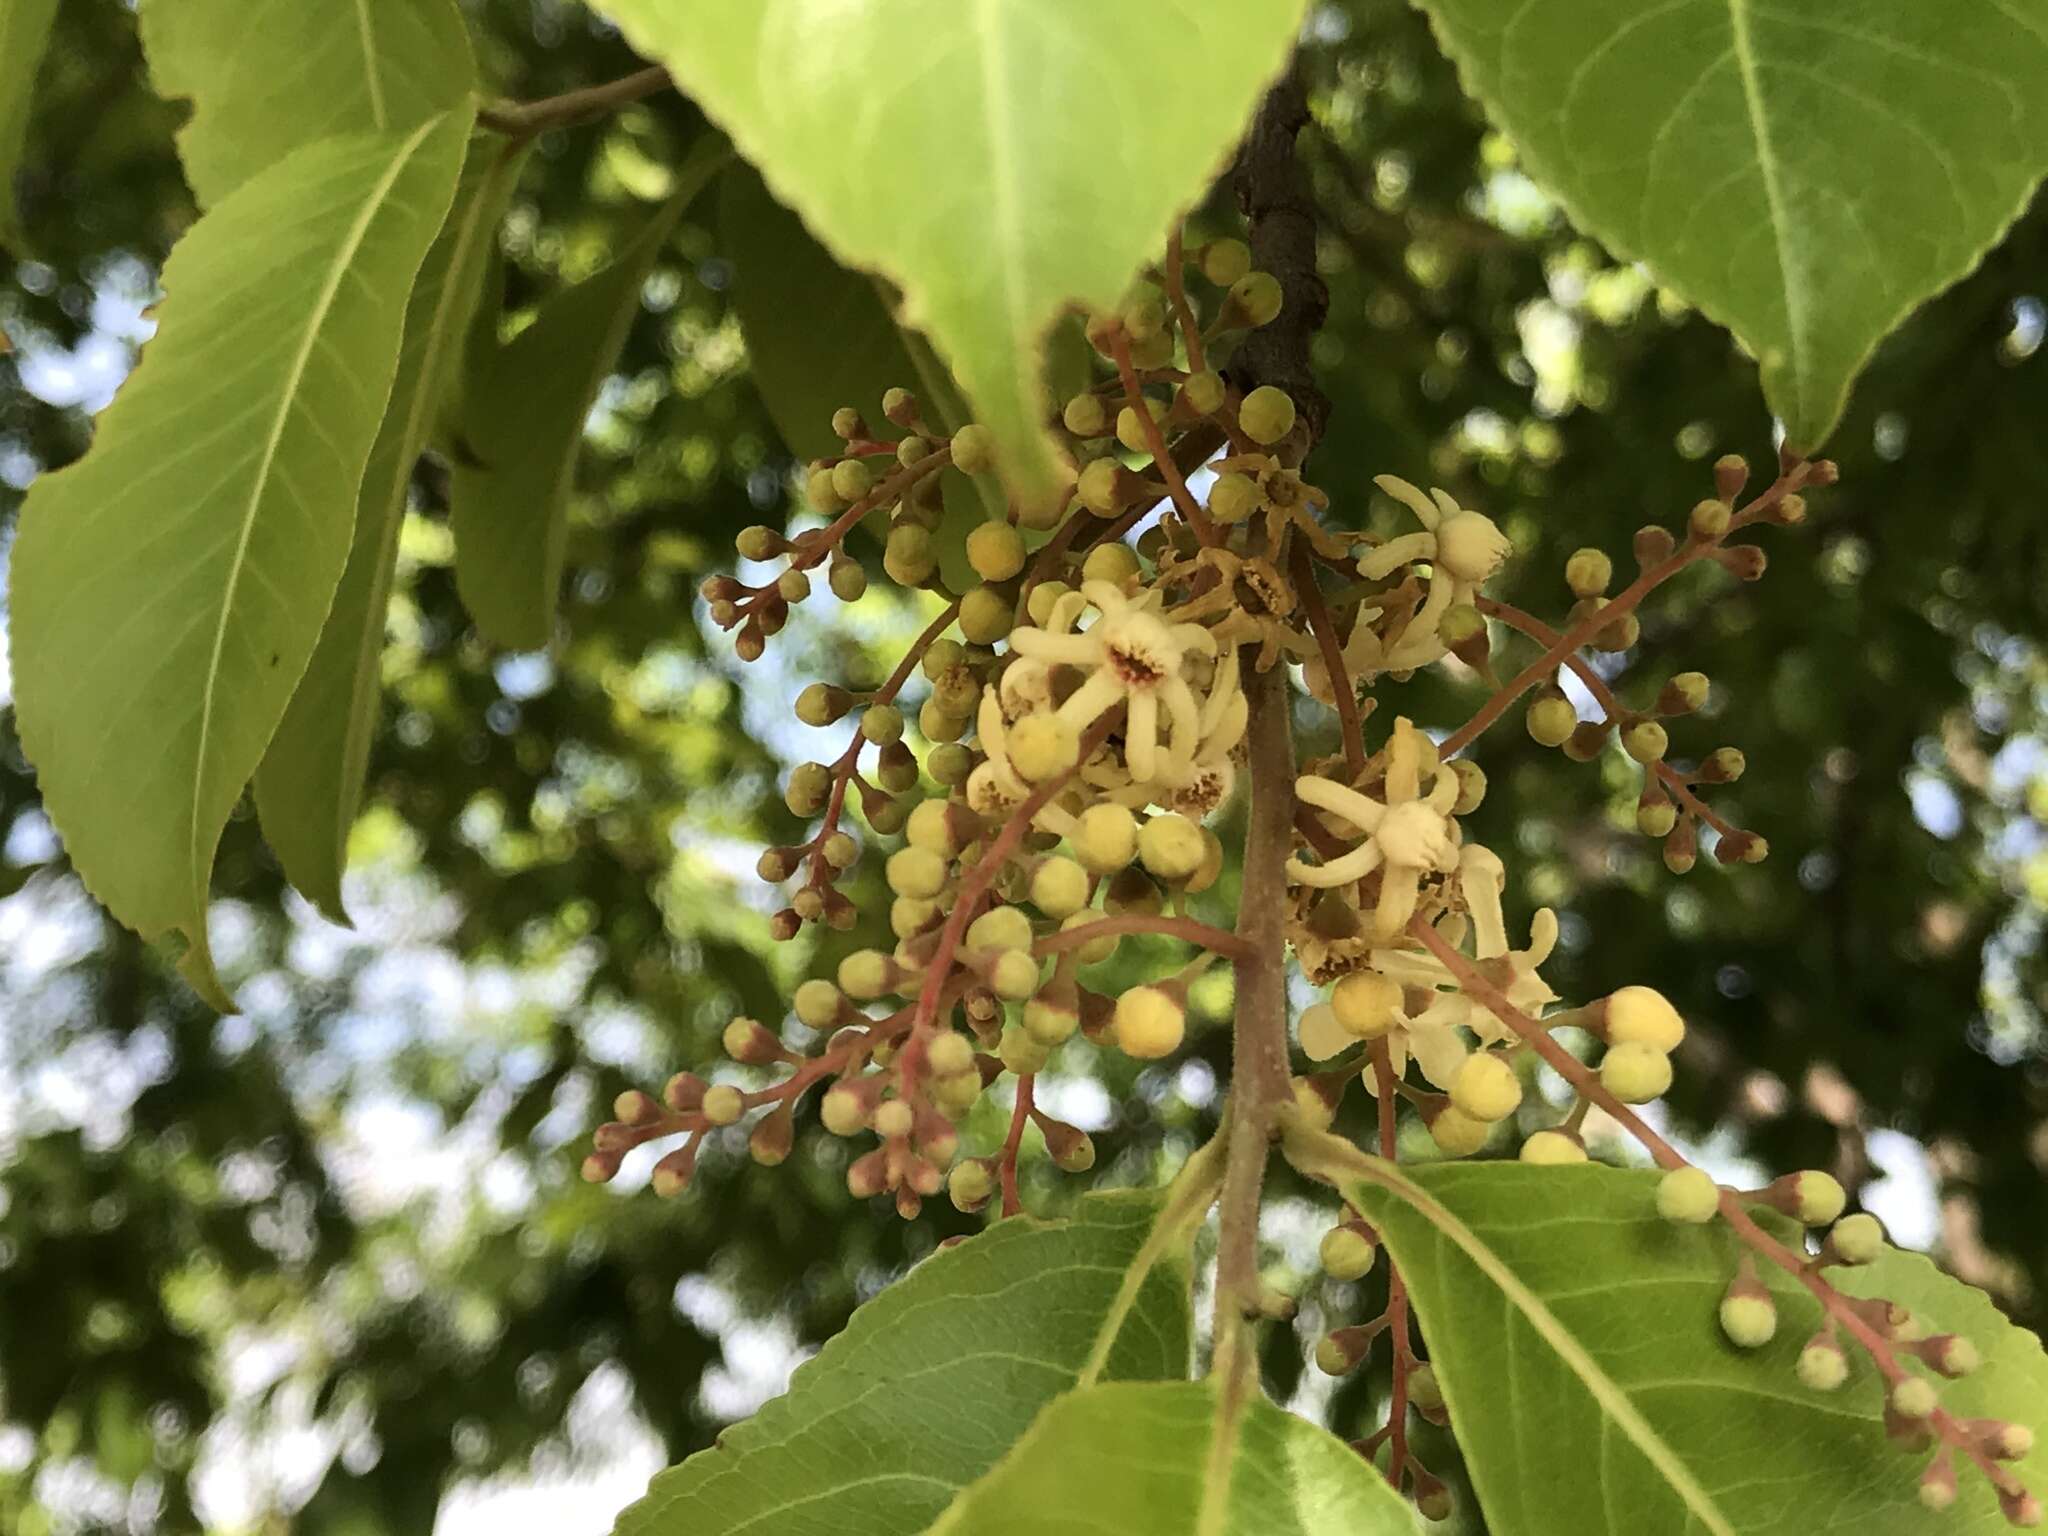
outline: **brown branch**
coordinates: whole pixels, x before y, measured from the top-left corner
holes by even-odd
[[[672,86],[667,70],[659,66],[651,66],[617,80],[526,103],[503,102],[484,106],[477,115],[479,125],[522,140],[552,128],[569,126],[587,121]]]

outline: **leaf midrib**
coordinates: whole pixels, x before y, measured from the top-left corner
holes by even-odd
[[[228,570],[209,658],[202,682],[200,724],[194,755],[193,789],[189,821],[191,862],[198,893],[197,911],[204,913],[206,872],[210,867],[209,851],[202,848],[202,801],[209,777],[207,767],[221,663],[253,533],[285,431],[298,403],[298,392],[340,288],[369,229],[410,160],[442,120],[438,114],[423,121],[404,142],[362,206],[327,271],[284,382],[238,529],[235,550]]]
[[[1791,342],[1792,389],[1802,417],[1805,405],[1807,310],[1802,281],[1793,269],[1787,244],[1788,224],[1780,169],[1763,101],[1754,45],[1750,31],[1749,0],[1727,0],[1731,31],[1731,44],[1738,68],[1770,221]]]
[[[1440,1237],[1454,1243],[1496,1288],[1587,1390],[1608,1421],[1621,1431],[1713,1536],[1739,1536],[1714,1499],[1634,1405],[1626,1392],[1608,1375],[1548,1307],[1478,1235],[1446,1207],[1385,1163],[1362,1156],[1355,1172],[1392,1193],[1430,1223]]]

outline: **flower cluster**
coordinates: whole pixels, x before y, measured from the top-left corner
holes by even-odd
[[[1019,1162],[1037,1154],[1070,1173],[1093,1165],[1091,1138],[1038,1103],[1038,1076],[1072,1043],[1148,1062],[1173,1057],[1188,1039],[1190,983],[1213,963],[1280,966],[1252,943],[1256,912],[1227,932],[1188,912],[1226,865],[1214,821],[1248,770],[1252,685],[1299,688],[1331,710],[1335,750],[1288,763],[1293,845],[1274,857],[1272,890],[1291,961],[1326,996],[1299,1015],[1288,1124],[1327,1132],[1359,1086],[1383,1157],[1400,1157],[1402,1116],[1421,1123],[1443,1158],[1513,1150],[1528,1164],[1587,1163],[1592,1130],[1618,1126],[1669,1170],[1656,1205],[1675,1222],[1725,1221],[1744,1253],[1719,1313],[1734,1346],[1760,1344],[1777,1326],[1758,1263],[1781,1268],[1821,1300],[1828,1322],[1799,1358],[1809,1387],[1840,1385],[1855,1346],[1885,1378],[1894,1439],[1937,1448],[1921,1489],[1931,1505],[1952,1498],[1959,1461],[1984,1470],[2016,1524],[2039,1520],[2039,1506],[2003,1466],[2028,1448],[2016,1425],[1945,1415],[1933,1379],[1969,1370],[1974,1352],[1888,1303],[1844,1298],[1822,1272],[1873,1258],[1882,1235],[1827,1174],[1808,1170],[1752,1192],[1725,1190],[1685,1162],[1632,1109],[1666,1092],[1687,1029],[1670,1002],[1646,985],[1567,1007],[1541,975],[1560,931],[1549,908],[1509,930],[1509,861],[1467,833],[1488,781],[1464,750],[1518,701],[1531,738],[1585,762],[1617,747],[1643,774],[1636,823],[1683,873],[1709,831],[1722,862],[1760,860],[1765,842],[1719,816],[1700,792],[1740,777],[1743,756],[1730,746],[1674,763],[1670,730],[1708,700],[1703,673],[1669,674],[1647,696],[1580,654],[1635,655],[1642,599],[1695,563],[1756,580],[1766,560],[1735,534],[1804,520],[1803,489],[1832,481],[1833,466],[1786,458],[1770,488],[1736,510],[1749,468],[1729,457],[1679,533],[1651,525],[1635,537],[1636,577],[1616,593],[1610,557],[1584,548],[1565,563],[1570,608],[1554,627],[1488,593],[1513,544],[1486,513],[1388,475],[1349,514],[1300,473],[1307,437],[1292,396],[1215,369],[1208,352],[1275,318],[1281,294],[1236,240],[1174,247],[1118,312],[1090,318],[1099,380],[1061,404],[1057,422],[1077,466],[1067,506],[994,515],[965,537],[971,583],[948,586],[940,557],[945,480],[996,471],[993,434],[973,423],[941,430],[906,389],[884,396],[880,431],[852,406],[834,416],[843,450],[803,476],[815,527],[747,530],[740,553],[784,565],[759,585],[714,577],[701,594],[745,661],[760,656],[822,567],[836,596],[859,599],[870,573],[846,545],[858,527],[886,520],[880,567],[896,585],[928,594],[933,620],[879,688],[811,684],[795,707],[812,727],[858,719],[839,757],[794,768],[784,798],[812,834],[761,855],[759,874],[791,886],[775,934],[861,921],[840,885],[868,838],[901,839],[883,858],[892,946],[858,949],[794,991],[794,1030],[742,1017],[724,1032],[731,1068],[621,1095],[584,1168],[608,1180],[634,1147],[670,1140],[651,1177],[664,1195],[687,1187],[701,1150],[728,1129],[765,1165],[791,1154],[807,1099],[825,1131],[858,1144],[845,1178],[854,1197],[887,1197],[906,1218],[944,1190],[961,1209],[1019,1210]],[[1390,1264],[1387,1310],[1324,1336],[1315,1358],[1332,1373],[1357,1368],[1381,1333],[1392,1340],[1394,1389],[1387,1423],[1358,1444],[1432,1517],[1448,1510],[1448,1492],[1407,1448],[1406,1411],[1444,1422],[1443,1397],[1412,1333],[1400,1277]],[[1375,684],[1439,664],[1487,691],[1463,725],[1433,732],[1404,717],[1369,743]],[[1341,1212],[1320,1248],[1329,1275],[1352,1281],[1378,1263],[1377,1234],[1357,1210]],[[1109,987],[1100,968],[1132,933],[1179,940],[1181,956],[1140,983]],[[1787,1248],[1750,1214],[1759,1206],[1828,1232],[1812,1256]],[[1007,1080],[1007,1130],[984,1146],[970,1114]],[[1496,640],[1539,648],[1520,672],[1496,673]],[[1573,1091],[1558,1107],[1535,1090],[1542,1065]]]

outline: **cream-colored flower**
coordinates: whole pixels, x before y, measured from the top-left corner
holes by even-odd
[[[1454,603],[1467,600],[1499,569],[1513,546],[1485,514],[1460,507],[1448,493],[1437,488],[1426,497],[1417,487],[1393,475],[1380,475],[1374,483],[1414,512],[1423,529],[1397,537],[1369,551],[1357,562],[1360,576],[1377,581],[1414,562],[1429,562],[1431,569],[1427,594],[1421,605],[1395,633],[1377,634],[1372,623],[1381,613],[1361,614],[1346,650],[1345,661],[1354,678],[1367,679],[1379,672],[1411,671],[1442,657],[1447,649],[1439,634],[1442,618]]]
[[[1392,939],[1407,923],[1418,905],[1421,878],[1428,873],[1450,873],[1458,868],[1458,838],[1450,812],[1458,797],[1457,775],[1437,760],[1434,747],[1405,717],[1397,720],[1388,748],[1382,801],[1319,775],[1304,775],[1295,782],[1298,799],[1347,823],[1364,837],[1356,847],[1327,863],[1310,864],[1295,856],[1287,862],[1288,877],[1301,884],[1324,889],[1349,885],[1380,869],[1380,897],[1372,918],[1372,933],[1381,940]]]
[[[1123,729],[1124,759],[1134,783],[1145,783],[1161,777],[1162,758],[1173,758],[1181,771],[1194,762],[1201,735],[1201,711],[1182,669],[1188,653],[1215,654],[1216,640],[1206,628],[1192,623],[1168,623],[1160,614],[1158,593],[1147,591],[1130,597],[1108,582],[1091,581],[1059,600],[1045,627],[1022,626],[1011,633],[1010,646],[1018,656],[1048,666],[1069,666],[1088,673],[1080,686],[1056,707],[1058,717],[1080,735],[1120,702],[1127,708]],[[1072,632],[1086,605],[1099,614],[1088,630]]]

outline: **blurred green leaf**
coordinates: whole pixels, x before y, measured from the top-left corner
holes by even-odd
[[[1645,8],[1635,0],[1541,0],[1511,8],[1485,0],[1422,0],[1469,86],[1515,141],[1533,174],[1562,201],[1578,225],[1624,257],[1646,260],[1662,282],[1733,331],[1760,361],[1765,392],[1795,446],[1816,450],[1839,423],[1851,384],[1879,342],[1918,305],[1971,270],[2018,216],[2048,168],[2048,21],[2037,8],[1927,6],[1918,0],[1868,0],[1849,9],[1821,0],[1766,6],[1746,0],[1684,0]]]
[[[586,420],[641,302],[643,287],[678,219],[727,158],[722,146],[706,143],[677,174],[677,191],[606,268],[549,300],[531,324],[495,353],[465,391],[463,441],[475,463],[457,462],[453,478],[452,515],[457,544],[457,579],[464,602],[484,634],[496,644],[525,651],[543,648],[551,632],[566,549],[568,505]]]
[[[192,100],[192,116],[178,138],[188,180],[202,206],[211,206],[250,177],[305,143],[349,133],[399,134],[458,106],[476,89],[476,68],[461,14],[452,0],[364,0],[305,8],[253,8],[244,0],[144,0],[139,13],[152,79],[161,96]]]
[[[215,1007],[233,1007],[216,976],[206,934],[207,887],[218,839],[303,673],[348,554],[358,487],[390,393],[407,293],[452,196],[470,123],[467,111],[428,121],[401,138],[346,138],[306,146],[242,187],[197,224],[166,265],[159,329],[146,364],[101,419],[93,451],[77,464],[36,479],[24,505],[9,574],[14,678],[23,748],[37,767],[44,802],[82,879],[114,914],[146,937],[182,934],[184,974]]]
[[[1068,1536],[1076,1531],[1113,1531],[1125,1536],[1412,1536],[1419,1526],[1412,1508],[1365,1458],[1328,1432],[1254,1394],[1234,1419],[1225,1421],[1214,1382],[1148,1383],[1099,1384],[1065,1394],[1051,1403],[1008,1457],[962,1493],[930,1529],[930,1536]]]
[[[474,140],[448,219],[427,255],[407,309],[396,383],[364,474],[349,556],[319,641],[254,779],[264,833],[294,885],[333,921],[346,922],[340,892],[348,835],[358,810],[381,694],[386,613],[412,474],[456,371],[496,233],[525,156],[493,136]]]
[[[34,88],[56,13],[57,0],[0,0],[0,246],[13,247],[19,244],[13,182],[27,133]]]

